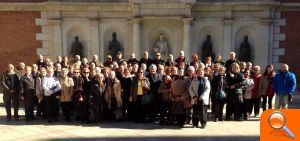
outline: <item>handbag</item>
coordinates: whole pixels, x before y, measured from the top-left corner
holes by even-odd
[[[153,101],[153,97],[151,93],[150,92],[146,92],[143,96],[141,100],[141,105],[143,105],[143,106],[151,104]]]
[[[216,95],[216,99],[219,100],[223,100],[226,96],[226,94],[224,90],[220,90],[218,91],[217,91]]]

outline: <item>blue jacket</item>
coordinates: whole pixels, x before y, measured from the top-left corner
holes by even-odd
[[[273,82],[273,88],[276,94],[279,95],[288,95],[288,94],[292,95],[294,93],[296,86],[296,78],[294,74],[290,72],[284,73],[281,72],[281,73],[276,74],[274,79]]]

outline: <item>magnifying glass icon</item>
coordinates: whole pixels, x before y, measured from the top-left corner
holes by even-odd
[[[270,126],[274,129],[277,130],[283,129],[289,136],[290,138],[294,139],[295,137],[294,133],[285,126],[286,124],[286,117],[282,114],[284,113],[278,112],[273,112],[269,117],[268,121]]]

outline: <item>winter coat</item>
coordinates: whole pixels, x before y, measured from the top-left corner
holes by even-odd
[[[115,97],[116,99],[117,104],[116,106],[117,108],[121,108],[122,106],[122,102],[121,93],[122,89],[121,86],[121,82],[116,78],[115,78],[113,83],[111,79],[108,79],[106,87],[106,89],[105,93],[104,98],[108,105],[108,109],[111,109],[111,105],[112,103],[111,104],[112,97]]]
[[[254,74],[253,73],[252,78],[254,82],[254,87],[252,91],[252,98],[256,99],[259,98],[260,98],[259,87],[260,82],[261,78],[261,74]]]
[[[244,82],[243,86],[244,84],[244,94],[243,95],[244,99],[251,99],[252,97],[252,91],[254,87],[254,82],[252,78],[245,78],[243,84]]]
[[[262,97],[263,96],[274,96],[274,93],[273,86],[272,82],[275,76],[275,75],[274,71],[273,73],[266,76],[264,75],[262,76],[260,81],[259,88],[258,90]]]
[[[242,103],[243,101],[243,97],[242,93],[243,94],[242,90],[243,84],[243,75],[240,73],[232,74],[234,73],[228,73],[227,75],[226,73],[227,87],[228,85],[227,92],[227,102],[232,103]],[[233,85],[236,87],[232,89],[229,87],[231,86]]]
[[[184,114],[185,110],[184,109],[184,98],[188,95],[189,95],[187,83],[187,79],[185,78],[180,78],[179,76],[179,78],[171,83],[171,87],[172,97],[173,104],[171,110],[173,114]]]
[[[71,102],[72,100],[72,99],[74,92],[74,83],[72,78],[69,77],[65,78],[65,80],[61,79],[60,78],[61,91],[60,102]]]
[[[132,80],[131,91],[130,95],[131,93],[130,97],[132,97],[132,101],[135,102],[137,100],[138,84],[138,79],[137,77],[133,77]],[[143,86],[142,92],[143,90],[143,95],[145,94],[150,87],[150,83],[148,79],[149,78],[143,77],[142,80],[142,86],[143,84],[142,88]]]
[[[166,84],[164,81],[160,86],[158,90],[158,92],[161,96],[161,100],[164,102],[171,102],[171,91],[170,93],[171,86],[170,84]]]
[[[226,79],[226,75],[222,75],[219,74],[215,75],[214,75],[211,82],[211,92],[212,94],[211,99],[214,100],[215,100],[218,92],[222,90],[223,91],[225,92],[226,90],[225,91],[227,84]]]
[[[274,90],[277,95],[292,95],[294,93],[296,86],[296,79],[295,74],[294,74],[290,72],[285,73],[281,72],[277,74],[276,74],[274,79],[273,82],[273,86]]]
[[[15,92],[13,93],[19,93],[20,85],[20,81],[18,75],[16,73],[12,74],[8,74],[8,72],[7,72],[3,74],[2,73],[2,78],[1,82],[3,89],[3,93],[5,94],[9,94],[10,92],[10,90],[14,90]]]
[[[30,78],[26,76],[22,76],[21,79],[21,89],[20,93],[24,98],[24,106],[25,108],[30,107],[34,107],[36,101],[35,100],[35,85],[34,81],[33,76],[30,76]]]
[[[204,87],[204,89],[202,93],[198,93],[199,86],[200,82],[198,78],[193,79],[193,80],[189,88],[189,92],[191,97],[193,98],[194,97],[198,97],[198,101],[199,100],[203,101],[203,105],[209,105],[209,97],[211,89],[211,86],[209,81],[207,77],[203,77],[205,78],[205,83],[202,85],[206,85]],[[194,104],[197,102],[193,100],[192,99],[192,104]]]

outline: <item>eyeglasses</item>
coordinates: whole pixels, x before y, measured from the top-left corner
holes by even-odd
[[[89,74],[89,72],[82,72],[85,74]]]
[[[73,72],[76,73],[81,73],[79,72]]]

